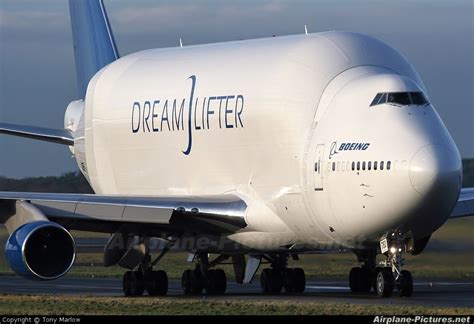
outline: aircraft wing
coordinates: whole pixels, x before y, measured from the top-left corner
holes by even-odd
[[[14,210],[16,201],[25,201],[35,206],[50,220],[58,223],[71,230],[86,230],[98,232],[108,232],[112,233],[125,226],[137,232],[148,233],[152,236],[157,236],[164,232],[229,233],[246,227],[245,218],[247,206],[244,201],[233,195],[226,195],[207,197],[182,198],[178,197],[146,197],[78,194],[34,193],[22,192],[0,192],[0,223],[4,223]]]
[[[72,134],[68,130],[60,129],[54,129],[42,127],[12,124],[0,122],[0,133],[16,136],[29,138],[32,139],[51,142],[70,146],[74,146],[74,140]]]
[[[460,196],[456,205],[453,211],[450,216],[450,218],[458,218],[463,217],[474,216],[474,188],[463,188],[461,191]]]

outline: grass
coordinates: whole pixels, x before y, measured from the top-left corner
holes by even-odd
[[[320,302],[316,300],[299,302],[283,301],[244,301],[224,299],[172,298],[145,298],[99,297],[75,297],[63,296],[59,297],[43,296],[0,296],[0,314],[19,315],[31,315],[40,313],[47,315],[134,315],[375,315],[407,315],[411,314],[424,315],[472,315],[472,308],[462,307],[433,307],[393,305],[364,305],[344,303],[332,303]]]
[[[474,217],[468,217],[466,218],[462,218],[454,219],[450,220],[433,234],[432,237],[433,240],[460,242],[468,243],[474,246]]]

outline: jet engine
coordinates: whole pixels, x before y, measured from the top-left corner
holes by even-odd
[[[64,275],[69,271],[73,264],[75,259],[75,243],[71,234],[63,227],[56,223],[49,221],[34,221],[23,225],[16,229],[10,236],[5,247],[5,256],[10,266],[16,274],[28,279],[43,280],[51,280],[56,279]]]

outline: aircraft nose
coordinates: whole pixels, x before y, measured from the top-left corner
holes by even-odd
[[[427,145],[418,150],[413,157],[410,163],[409,173],[411,184],[417,192],[423,195],[429,194],[432,190],[447,192],[458,192],[461,185],[461,163],[458,155],[449,151],[440,145]]]

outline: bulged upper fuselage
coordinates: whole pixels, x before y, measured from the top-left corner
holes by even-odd
[[[90,82],[84,103],[73,103],[66,114],[66,127],[76,131],[75,155],[81,169],[97,193],[106,194],[165,196],[213,196],[232,193],[247,201],[246,229],[231,238],[255,249],[263,244],[272,250],[289,245],[295,249],[314,249],[340,245],[361,248],[374,245],[389,230],[398,229],[412,233],[414,240],[426,237],[444,223],[456,202],[461,185],[461,162],[456,146],[433,107],[416,96],[426,95],[424,85],[413,67],[394,49],[372,37],[348,32],[329,32],[316,34],[143,51],[123,57],[102,69]],[[393,93],[409,102],[387,99]],[[381,103],[373,105],[376,95]]]

